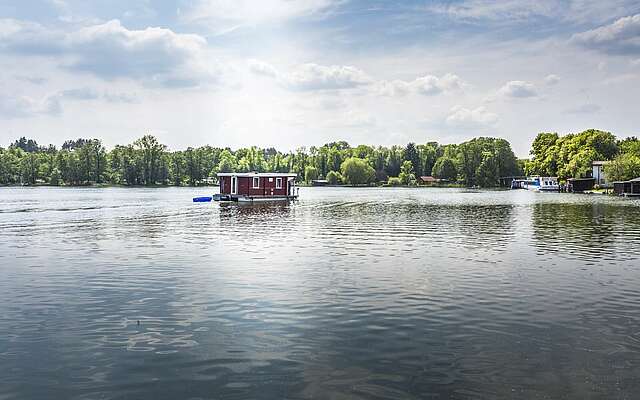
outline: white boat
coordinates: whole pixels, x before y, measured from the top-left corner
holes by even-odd
[[[552,191],[559,192],[560,188],[557,177],[549,177],[533,176],[524,181],[522,187],[529,190],[535,191],[552,192]]]

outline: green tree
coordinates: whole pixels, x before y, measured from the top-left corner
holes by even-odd
[[[622,140],[618,142],[618,146],[620,153],[630,153],[635,155],[640,156],[640,141],[637,137],[633,136],[634,137],[629,137]]]
[[[397,146],[392,146],[387,153],[387,157],[385,171],[388,176],[397,176],[399,175],[402,162],[402,149]]]
[[[342,177],[340,173],[340,172],[333,171],[329,171],[326,176],[326,179],[330,185],[336,185],[341,183],[342,181]]]
[[[403,162],[401,167],[401,171],[398,177],[403,185],[416,185],[416,178],[413,172],[413,166],[411,161],[407,160]]]
[[[236,166],[235,158],[228,149],[224,149],[220,155],[220,160],[218,166],[218,172],[228,173],[231,172],[235,172]]]
[[[421,174],[428,176],[433,175],[433,167],[438,158],[438,143],[434,142],[430,142],[425,145],[419,145],[417,146],[419,154],[421,167]]]
[[[40,148],[35,140],[30,139],[26,139],[24,136],[14,142],[10,147],[13,148],[17,148],[27,153],[35,153],[40,151]]]
[[[159,169],[161,158],[166,150],[166,146],[158,142],[157,138],[151,135],[146,135],[134,142],[135,149],[139,155],[137,160],[141,167],[142,182],[146,185],[151,185],[156,184],[159,179]]]
[[[176,151],[177,152],[170,153],[168,157],[169,171],[169,179],[174,186],[181,186],[185,179],[185,172],[186,168],[185,164],[185,160],[182,152]]]
[[[388,186],[401,186],[402,184],[402,182],[400,178],[398,177],[389,177],[387,183]]]
[[[33,185],[36,183],[39,178],[38,174],[39,170],[39,159],[36,153],[31,152],[29,153],[25,153],[24,155],[20,160],[20,168],[22,180],[23,183]]]
[[[375,180],[375,170],[366,162],[368,161],[355,157],[351,157],[346,159],[341,166],[341,173],[345,182],[351,185],[356,185],[369,184]]]
[[[433,176],[437,178],[453,182],[457,181],[457,173],[456,166],[454,160],[448,157],[443,156],[438,159],[433,167]]]
[[[579,133],[560,136],[556,133],[540,133],[533,142],[531,152],[532,160],[526,164],[526,173],[531,174],[549,176],[559,176],[560,178],[581,177],[587,176],[591,170],[592,162],[598,160],[612,160],[619,151],[615,136],[609,132],[590,129]]]
[[[20,181],[20,158],[19,154],[23,152],[21,149],[8,149],[4,150],[0,148],[0,185],[6,185],[15,184]]]
[[[410,142],[405,147],[403,156],[405,161],[409,161],[412,165],[412,170],[418,175],[422,175],[422,168],[418,151],[414,143]]]
[[[496,155],[489,152],[484,152],[482,160],[476,171],[476,175],[475,180],[476,184],[482,187],[491,187],[498,185],[499,172],[498,174],[498,160]]]
[[[307,166],[304,171],[304,178],[307,183],[312,182],[310,181],[318,179],[318,169],[312,166]]]
[[[58,168],[54,168],[51,173],[49,177],[49,184],[53,186],[59,186],[61,181],[61,174]]]
[[[605,166],[605,173],[610,181],[623,181],[633,179],[640,177],[640,157],[630,153],[624,153],[615,158],[612,162]]]

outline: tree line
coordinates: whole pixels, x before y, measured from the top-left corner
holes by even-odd
[[[490,187],[498,185],[498,177],[522,174],[524,165],[516,159],[508,141],[498,138],[480,137],[458,144],[442,145],[436,142],[389,147],[360,145],[353,147],[344,141],[332,142],[319,147],[300,148],[289,152],[281,152],[273,148],[262,149],[254,146],[236,150],[207,146],[171,152],[152,135],[147,135],[127,145],[118,145],[108,151],[99,139],[66,140],[59,149],[53,145],[41,146],[34,140],[22,137],[5,149],[0,148],[0,185],[19,184],[77,185],[112,184],[132,186],[143,185],[201,185],[213,182],[218,172],[294,172],[303,180],[327,179],[331,184],[367,184],[414,185],[421,176],[433,176],[444,181],[472,186]]]
[[[603,168],[608,180],[613,181],[633,179],[640,176],[640,141],[635,137],[620,139],[610,132],[591,129],[575,134],[569,134],[562,136],[557,133],[542,132],[533,141],[530,153],[532,157],[525,165],[525,172],[530,175],[557,176],[561,179],[587,177],[591,174],[593,161],[611,161]]]

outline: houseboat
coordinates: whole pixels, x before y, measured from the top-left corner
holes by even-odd
[[[527,178],[525,181],[521,182],[522,188],[534,191],[542,191],[549,192],[553,191],[558,192],[560,188],[557,177],[546,177],[535,176]]]
[[[299,187],[296,187],[295,180],[297,174],[293,173],[252,173],[218,173],[218,177],[220,186],[220,194],[214,197],[214,200],[221,201],[253,202],[272,201],[285,201],[297,199]]]
[[[640,197],[640,177],[627,181],[618,181],[613,183],[614,193],[619,196],[630,197]]]

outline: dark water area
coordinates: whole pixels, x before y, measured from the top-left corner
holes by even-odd
[[[0,190],[0,399],[635,399],[640,397],[640,202],[610,197],[517,191],[468,191],[453,189],[382,189],[302,188],[300,201],[291,204],[250,206],[191,203],[191,197],[208,194],[205,188],[132,189],[4,188]]]

